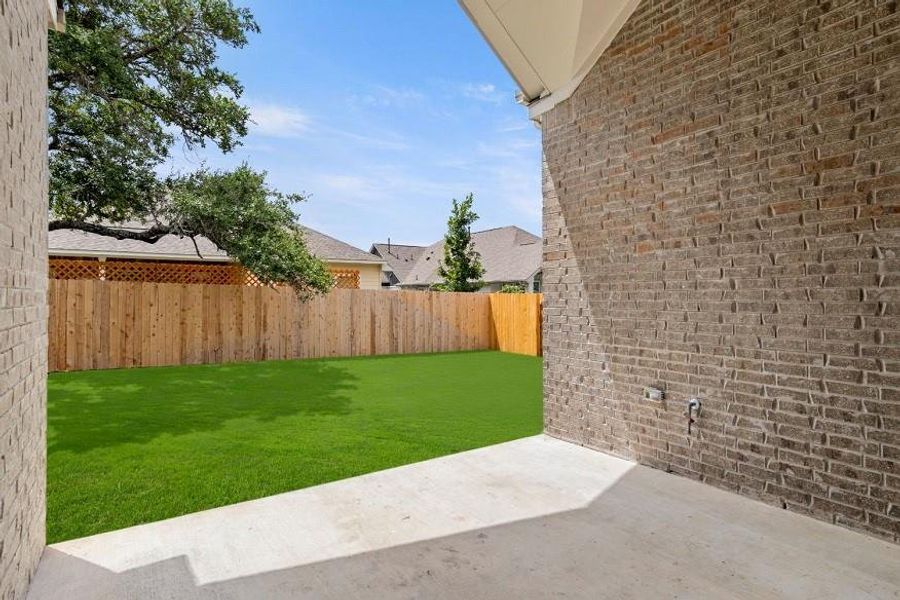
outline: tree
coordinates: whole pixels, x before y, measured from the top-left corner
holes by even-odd
[[[260,31],[249,9],[233,7],[231,0],[70,0],[66,6],[66,33],[50,35],[49,46],[49,141],[51,230],[67,228],[153,243],[168,233],[191,237],[206,236],[266,282],[289,283],[305,293],[328,290],[332,284],[324,266],[309,253],[289,205],[301,196],[280,194],[266,185],[265,175],[244,165],[231,173],[205,171],[162,178],[158,172],[177,141],[189,149],[211,143],[224,152],[232,151],[246,134],[250,111],[238,102],[243,90],[235,75],[216,67],[218,44],[241,49],[247,42],[247,35]],[[148,230],[137,232],[121,227],[126,220],[146,223]]]
[[[472,241],[471,226],[479,217],[473,210],[474,198],[470,192],[461,203],[453,198],[451,212],[448,222],[448,229],[444,239],[444,257],[438,267],[438,273],[444,281],[433,287],[444,291],[475,292],[484,285],[482,278],[485,270]]]
[[[518,283],[508,283],[503,285],[499,291],[506,294],[522,294],[526,292],[526,288],[524,284]]]

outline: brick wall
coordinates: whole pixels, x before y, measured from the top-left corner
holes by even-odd
[[[545,421],[547,433],[894,541],[900,540],[900,19],[896,1],[825,2],[788,0],[644,0],[573,96],[542,117],[544,156]],[[684,414],[687,400],[695,394],[703,398],[702,415],[689,437]],[[648,384],[665,388],[664,402],[644,401],[641,390]]]
[[[46,68],[47,4],[44,0],[0,0],[0,599],[22,598],[44,546],[45,482],[46,308],[47,268]]]

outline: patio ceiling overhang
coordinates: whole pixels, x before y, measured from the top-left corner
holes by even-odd
[[[460,4],[515,80],[521,89],[521,100],[528,108],[530,117],[535,120],[543,113],[570,96],[637,6],[640,0],[567,0],[563,2],[548,2],[544,0],[459,0]]]

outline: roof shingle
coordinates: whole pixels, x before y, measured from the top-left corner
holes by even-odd
[[[49,255],[54,256],[89,256],[132,257],[144,259],[225,261],[229,259],[227,254],[207,238],[200,236],[195,238],[202,257],[198,257],[192,241],[188,238],[175,235],[166,235],[153,244],[135,240],[118,240],[111,237],[69,229],[49,231]],[[380,263],[384,261],[372,254],[308,227],[300,226],[304,233],[309,250],[322,260],[334,262],[363,262]],[[140,229],[140,227],[128,224],[129,229]]]
[[[377,254],[386,262],[388,267],[401,282],[412,269],[415,265],[418,258],[427,248],[426,246],[407,245],[388,243],[376,243],[372,245],[372,252]]]
[[[507,226],[473,233],[472,237],[474,249],[480,254],[485,271],[483,278],[485,283],[523,281],[527,280],[541,268],[542,256],[541,238],[515,226]],[[423,250],[405,277],[401,279],[400,286],[420,286],[438,283],[442,280],[437,272],[438,266],[443,257],[443,239]]]

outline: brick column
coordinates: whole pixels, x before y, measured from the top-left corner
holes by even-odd
[[[47,0],[0,0],[0,595],[1,599],[23,598],[45,544],[46,401],[47,343],[47,169],[46,100],[47,78]]]

